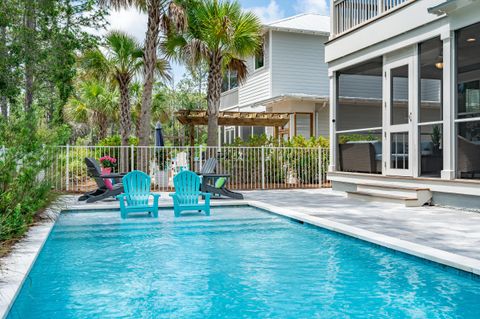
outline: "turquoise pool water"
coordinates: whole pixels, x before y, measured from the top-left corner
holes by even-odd
[[[61,215],[29,275],[7,318],[468,318],[480,318],[480,280],[473,278],[338,234],[308,226],[249,207],[213,208],[211,217],[192,215],[174,219],[172,211],[160,211],[160,219],[134,218],[122,221],[118,212],[65,213]]]

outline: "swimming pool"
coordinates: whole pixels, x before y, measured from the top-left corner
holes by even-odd
[[[304,225],[251,207],[218,207],[212,209],[212,216],[192,215],[174,219],[172,211],[160,211],[160,219],[140,218],[120,219],[118,212],[71,212],[61,214],[27,278],[7,318],[273,318],[480,318],[480,281],[476,279],[345,236],[318,228]]]

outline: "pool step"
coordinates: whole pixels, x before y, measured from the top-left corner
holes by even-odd
[[[357,190],[355,191],[347,192],[349,198],[354,198],[364,200],[396,203],[403,204],[407,207],[419,207],[429,203],[432,198],[432,192],[427,188],[423,188],[387,185],[381,184],[357,184]]]

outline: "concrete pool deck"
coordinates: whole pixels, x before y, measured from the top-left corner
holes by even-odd
[[[318,189],[314,190],[280,190],[244,192],[245,201],[213,200],[213,206],[234,205],[249,205],[267,210],[277,214],[289,217],[380,245],[480,275],[480,212],[475,212],[439,207],[406,208],[402,205],[389,203],[367,202],[348,198],[342,193],[335,192],[329,189]],[[92,204],[78,204],[76,200],[77,196],[65,195],[46,212],[52,217],[31,228],[26,237],[17,244],[10,255],[0,260],[0,319],[5,316],[24,279],[52,228],[56,214],[61,210],[89,210],[118,208],[118,202],[108,201]],[[165,192],[160,199],[159,207],[172,207],[171,200]]]

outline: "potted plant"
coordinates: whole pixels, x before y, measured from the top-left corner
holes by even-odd
[[[439,126],[435,125],[433,128],[432,134],[431,135],[431,139],[433,146],[433,153],[436,154],[441,154],[440,147],[441,149],[441,140],[442,136],[441,131]]]
[[[102,175],[106,175],[111,174],[112,170],[112,168],[116,167],[117,161],[117,159],[112,157],[108,155],[105,155],[99,159],[100,162],[102,167],[101,170]]]

